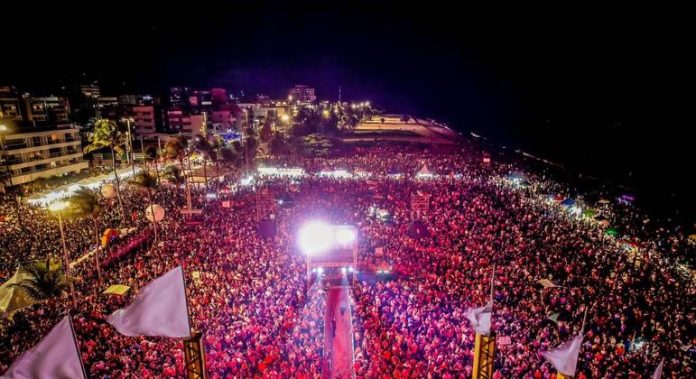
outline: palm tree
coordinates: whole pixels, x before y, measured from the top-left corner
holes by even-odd
[[[63,271],[59,268],[52,268],[52,264],[46,264],[42,262],[36,262],[23,269],[31,276],[24,279],[21,282],[11,285],[22,290],[34,300],[39,301],[57,297],[66,291],[69,278],[67,278],[63,275]]]
[[[144,159],[150,164],[154,164],[156,175],[158,185],[160,183],[159,162],[159,157],[160,153],[155,146],[150,146],[145,149]]]
[[[181,168],[183,172],[183,176],[187,199],[187,206],[190,211],[192,207],[190,190],[184,167],[184,160],[188,154],[188,139],[182,135],[178,135],[169,139],[166,143],[164,153],[166,158],[178,160]]]
[[[172,184],[178,188],[185,183],[185,179],[182,172],[181,168],[175,165],[171,165],[166,167],[164,173],[164,177],[168,182]]]
[[[360,121],[358,114],[354,111],[350,109],[345,108],[341,113],[340,117],[338,121],[338,125],[339,129],[347,129],[351,130],[355,128]]]
[[[214,154],[213,148],[210,142],[202,135],[198,135],[194,137],[193,144],[193,149],[201,155],[203,159],[203,165],[204,177],[206,192],[208,192],[207,162]]]
[[[119,127],[114,121],[106,119],[98,119],[94,125],[94,132],[89,138],[90,144],[84,148],[84,153],[89,153],[104,148],[109,148],[111,152],[113,171],[115,179],[118,199],[121,212],[122,223],[125,222],[125,211],[120,190],[120,180],[117,172],[115,154],[122,154],[127,143],[128,137]]]
[[[102,207],[100,203],[96,192],[85,187],[81,187],[76,191],[74,192],[69,202],[70,203],[70,207],[69,211],[71,215],[78,217],[91,217],[94,226],[95,234],[95,238],[97,245],[95,252],[95,261],[96,269],[99,281],[101,281],[101,270],[99,256],[100,235],[99,220],[99,215],[102,211]]]
[[[154,193],[156,192],[158,185],[157,178],[148,172],[142,171],[128,181],[128,184],[142,191],[145,191],[148,195],[148,199],[150,206],[150,211],[153,217],[154,228],[155,234],[155,241],[159,240],[158,239],[158,225],[157,221],[155,217],[154,208]]]
[[[214,164],[216,169],[217,175],[219,176],[221,171],[220,168],[220,162],[222,159],[222,151],[224,144],[224,140],[219,136],[212,139],[211,143],[212,153],[210,157]]]

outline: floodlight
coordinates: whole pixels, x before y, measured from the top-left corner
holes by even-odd
[[[312,255],[326,251],[333,245],[334,240],[331,226],[319,221],[315,221],[304,225],[300,230],[298,239],[299,245],[303,252],[308,255]]]

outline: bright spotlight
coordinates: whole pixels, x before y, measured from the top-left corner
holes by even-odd
[[[348,269],[348,271],[352,273],[353,271],[354,273],[354,269],[351,265]]]
[[[335,232],[335,236],[337,243],[344,246],[349,244],[355,241],[356,237],[356,233],[354,229],[349,227],[338,227]]]
[[[299,232],[299,245],[303,252],[308,255],[312,255],[326,251],[331,248],[333,242],[332,229],[328,224],[316,221],[304,225]]]
[[[325,270],[321,267],[320,266],[317,270],[318,274],[321,275],[324,271]]]
[[[347,271],[346,267],[342,267],[341,270],[341,272],[344,276],[347,272]]]

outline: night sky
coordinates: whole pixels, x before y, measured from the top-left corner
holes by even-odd
[[[512,148],[522,148],[584,172],[630,186],[657,208],[672,209],[678,206],[695,220],[692,178],[696,168],[694,110],[695,100],[693,24],[686,9],[568,9],[532,8],[480,10],[425,3],[409,6],[402,2],[354,2],[341,6],[320,2],[190,2],[186,7],[174,5],[142,7],[142,2],[120,1],[67,10],[63,4],[44,6],[30,5],[2,16],[4,39],[3,57],[0,61],[0,84],[10,83],[35,93],[54,93],[59,86],[84,74],[90,79],[99,79],[106,95],[137,91],[162,93],[170,86],[223,86],[234,91],[284,96],[290,86],[301,82],[315,87],[320,98],[336,99],[340,84],[345,99],[369,99],[385,110],[441,119],[463,132],[475,131]]]

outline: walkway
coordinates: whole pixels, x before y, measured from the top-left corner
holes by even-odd
[[[330,358],[330,366],[328,372],[324,372],[322,378],[335,378],[344,379],[351,378],[352,374],[353,359],[352,318],[350,303],[349,291],[350,287],[346,286],[330,288],[328,292],[325,319],[325,350],[331,353]]]

